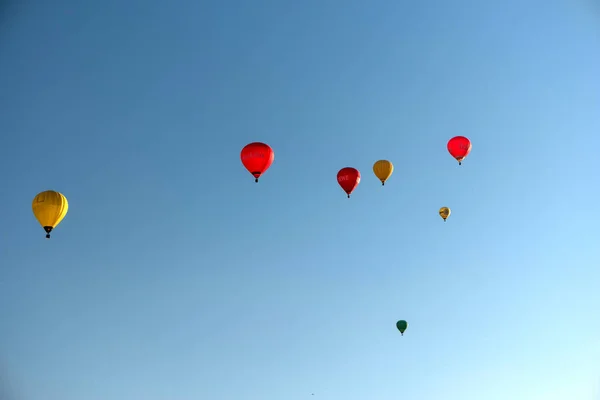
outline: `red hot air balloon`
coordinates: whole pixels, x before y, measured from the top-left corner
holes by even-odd
[[[337,175],[337,180],[339,184],[342,188],[347,194],[350,199],[350,195],[359,184],[361,178],[360,173],[357,169],[350,167],[345,167],[340,170]]]
[[[270,167],[274,160],[274,153],[271,147],[265,143],[257,142],[253,142],[244,147],[241,152],[241,160],[244,166],[255,178],[255,182],[258,182],[259,177]]]
[[[472,145],[469,139],[463,136],[456,136],[448,141],[447,148],[449,152],[459,163],[461,166],[461,162],[467,157],[471,150]]]

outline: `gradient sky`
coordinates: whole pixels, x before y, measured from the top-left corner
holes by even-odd
[[[126,1],[14,0],[0,14],[0,163],[3,177],[0,199],[4,210],[0,243],[0,371],[5,388],[14,399],[35,400],[586,400],[597,396],[600,368],[600,218],[598,212],[600,156],[600,8],[591,0],[418,1],[380,0]],[[48,241],[30,211],[34,194],[47,189],[59,190],[69,198],[69,214]],[[276,160],[257,185],[240,163],[239,150],[252,140],[270,143]],[[364,178],[349,201],[336,182],[336,172],[345,165],[359,168]],[[457,134],[471,137],[474,149],[461,167],[447,154],[446,141]],[[384,188],[372,174],[371,165],[379,158],[391,159],[397,169]],[[453,214],[445,224],[436,213],[441,206],[450,206]],[[394,327],[397,319],[408,319],[409,327],[403,338]]]

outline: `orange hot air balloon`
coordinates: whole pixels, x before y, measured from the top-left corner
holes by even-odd
[[[360,173],[357,169],[350,167],[345,167],[340,170],[337,175],[337,180],[339,184],[342,188],[347,194],[348,198],[350,198],[350,195],[358,185],[360,182],[361,177]]]
[[[255,178],[255,182],[258,182],[259,177],[270,167],[274,160],[274,153],[271,147],[265,143],[257,142],[253,142],[244,147],[241,152],[241,160],[244,166]]]
[[[467,157],[471,150],[472,145],[469,139],[463,136],[456,136],[448,141],[447,148],[450,154],[458,161],[459,165],[461,165],[462,161]]]

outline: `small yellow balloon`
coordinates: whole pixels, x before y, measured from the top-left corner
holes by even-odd
[[[382,182],[382,185],[384,185],[386,180],[389,179],[392,174],[394,169],[393,165],[390,161],[386,160],[379,160],[373,165],[373,169],[374,173],[378,179]]]
[[[450,208],[446,207],[442,207],[439,211],[439,215],[443,218],[444,222],[445,222],[448,217],[450,216],[451,212]]]
[[[34,216],[47,233],[46,238],[50,238],[50,232],[61,222],[68,212],[68,201],[64,195],[55,191],[49,190],[37,194],[33,200],[32,205],[32,209]]]

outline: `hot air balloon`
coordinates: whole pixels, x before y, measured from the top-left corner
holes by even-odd
[[[359,184],[361,178],[360,173],[357,169],[350,167],[345,167],[340,170],[337,175],[337,180],[339,184],[342,188],[347,194],[348,198],[350,198],[350,195]]]
[[[446,207],[442,207],[439,211],[439,215],[443,218],[444,222],[446,222],[446,219],[450,216],[451,212],[450,208]]]
[[[376,176],[382,183],[383,186],[388,178],[389,179],[392,174],[394,169],[393,165],[390,161],[384,160],[380,160],[375,162],[373,166],[373,171]]]
[[[68,201],[64,195],[55,191],[49,190],[37,194],[33,200],[32,205],[32,210],[34,215],[47,234],[46,238],[50,239],[50,232],[61,222],[68,212]]]
[[[399,320],[396,324],[397,329],[399,330],[402,336],[403,336],[403,334],[407,328],[408,325],[406,321],[404,320]]]
[[[274,160],[274,153],[272,149],[269,145],[259,142],[253,142],[244,147],[241,152],[241,160],[244,166],[255,178],[255,182],[258,182],[260,176],[270,167]]]
[[[469,139],[463,136],[456,136],[448,141],[447,148],[450,154],[458,161],[459,165],[461,165],[462,161],[467,157],[471,150],[472,145]]]

